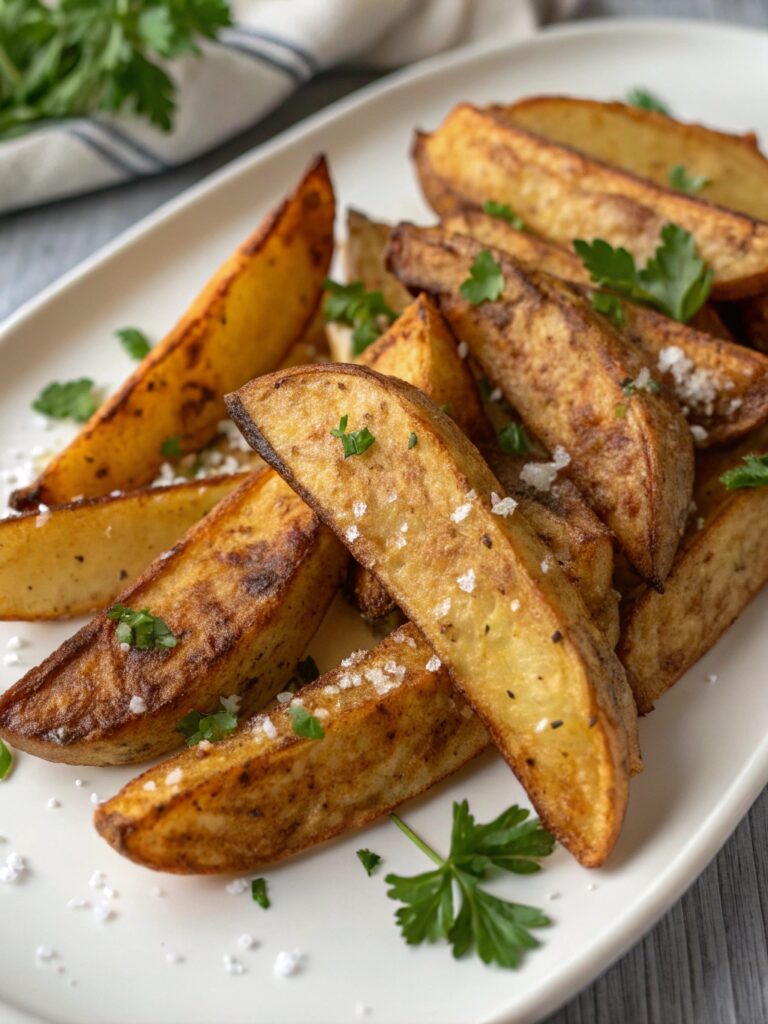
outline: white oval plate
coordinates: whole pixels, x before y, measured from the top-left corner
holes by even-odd
[[[364,1004],[375,1022],[532,1021],[568,999],[641,936],[707,865],[768,779],[768,637],[761,626],[768,604],[764,594],[641,726],[647,771],[634,782],[626,828],[608,867],[587,873],[559,849],[538,877],[500,879],[496,891],[545,908],[555,922],[518,973],[485,968],[473,958],[455,963],[445,947],[406,948],[397,931],[381,875],[368,879],[354,855],[364,845],[384,855],[386,870],[416,874],[430,865],[387,821],[268,872],[273,908],[264,913],[246,894],[229,895],[224,880],[155,877],[114,854],[92,830],[90,794],[109,795],[133,774],[130,769],[78,769],[19,756],[12,780],[0,787],[0,859],[13,848],[29,859],[29,876],[19,885],[1,885],[0,1017],[7,1023],[40,1018],[60,1024],[97,1020],[106,1024],[290,1024],[341,1024],[358,1019]],[[216,265],[246,235],[319,150],[328,153],[340,201],[391,219],[426,216],[406,156],[413,127],[433,127],[456,101],[512,100],[525,94],[558,91],[606,98],[623,97],[631,86],[646,85],[667,99],[677,114],[727,128],[768,130],[764,91],[768,36],[757,32],[682,22],[611,22],[562,27],[521,45],[447,55],[353,96],[245,157],[160,210],[20,311],[3,329],[0,429],[4,449],[50,443],[33,421],[28,402],[47,381],[85,374],[113,386],[131,369],[112,335],[114,328],[134,323],[159,338]],[[481,821],[525,796],[498,758],[490,754],[405,810],[408,820],[441,850],[449,834],[451,800],[467,797]],[[19,668],[0,667],[0,686],[5,687],[71,633],[71,625],[0,625],[0,651],[14,632],[28,639]],[[323,669],[359,642],[347,615],[337,609],[316,647]],[[69,898],[95,900],[88,878],[102,869],[117,892],[112,920],[100,924],[89,910],[67,909]],[[272,976],[276,952],[296,947],[306,955],[302,972],[286,980]],[[239,956],[247,972],[233,977],[223,971],[223,954]],[[58,953],[51,963],[38,963],[34,950],[43,943]],[[260,945],[245,953],[236,943],[242,933],[251,933]],[[182,955],[184,963],[168,964],[166,952]]]

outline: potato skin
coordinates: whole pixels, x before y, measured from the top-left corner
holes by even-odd
[[[117,851],[144,866],[163,871],[198,874],[252,871],[290,857],[313,845],[366,824],[454,772],[488,745],[488,733],[455,690],[445,667],[431,673],[424,667],[434,653],[415,627],[407,623],[349,668],[334,669],[300,691],[301,702],[312,715],[320,712],[326,737],[320,741],[304,739],[293,733],[288,705],[281,705],[268,713],[277,735],[271,740],[258,726],[262,715],[205,753],[194,747],[142,774],[95,812],[96,829]],[[183,773],[180,783],[168,786],[167,774],[178,767]],[[367,674],[389,680],[379,693]],[[385,670],[394,664],[404,673],[401,681]],[[359,677],[359,686],[346,685],[352,673]],[[155,782],[155,791],[144,789],[148,781]]]
[[[156,345],[117,392],[102,405],[72,442],[52,460],[34,483],[12,495],[13,507],[22,510],[43,502],[50,506],[67,503],[77,494],[92,499],[119,489],[132,491],[152,481],[163,458],[161,448],[165,438],[179,437],[184,453],[197,451],[215,435],[217,423],[226,415],[223,394],[258,374],[278,368],[289,350],[304,334],[314,318],[333,249],[334,195],[325,160],[321,157],[312,164],[296,189],[217,271],[170,333]]]
[[[355,558],[375,571],[409,619],[420,628],[526,788],[548,828],[588,867],[603,863],[618,837],[628,795],[628,739],[621,715],[633,703],[619,663],[590,618],[582,600],[522,517],[503,517],[490,512],[490,494],[501,486],[461,431],[422,394],[405,383],[359,366],[324,366],[293,369],[257,379],[227,399],[231,415],[253,447],[309,502],[350,548]],[[340,443],[329,432],[345,414],[352,430],[368,425],[378,439],[361,457],[343,459]],[[353,500],[362,498],[369,507],[357,533],[351,532]],[[471,514],[455,522],[447,513],[466,500],[473,489]],[[474,570],[470,581],[461,584],[455,574],[468,566]],[[413,429],[420,443],[410,451],[404,443]],[[519,606],[510,601],[519,592]],[[386,500],[394,492],[401,500]]]
[[[0,735],[15,747],[49,760],[75,764],[121,764],[147,760],[179,747],[183,741],[176,725],[188,711],[212,712],[223,695],[240,694],[245,714],[261,708],[287,682],[345,574],[348,555],[307,506],[271,471],[265,470],[250,477],[184,536],[167,558],[157,559],[119,599],[134,610],[145,607],[165,620],[180,642],[168,652],[119,649],[114,624],[101,613],[0,697]],[[134,695],[145,700],[146,713],[132,714],[129,702]]]
[[[712,647],[768,580],[768,546],[765,542],[765,525],[768,514],[768,487],[727,490],[718,478],[724,471],[739,464],[744,454],[768,452],[768,428],[763,428],[733,448],[703,453],[698,462],[694,498],[697,507],[670,572],[662,595],[642,586],[624,610],[618,653],[624,665],[640,712],[651,712],[655,701]]]
[[[500,250],[491,250],[503,270],[504,292],[497,301],[472,305],[459,293],[461,283],[469,277],[471,264],[484,247],[471,238],[402,224],[390,235],[389,266],[410,289],[430,292],[456,334],[466,341],[488,377],[497,384],[534,434],[552,450],[560,444],[572,458],[567,472],[612,531],[637,571],[655,586],[663,585],[684,527],[693,481],[693,451],[690,431],[676,403],[664,395],[645,392],[627,400],[622,383],[635,378],[644,364],[637,349],[563,280],[526,269]]]
[[[413,152],[422,187],[428,201],[442,217],[465,205],[481,206],[489,199],[509,203],[535,233],[568,247],[575,238],[602,238],[615,246],[624,246],[643,264],[658,247],[661,227],[673,221],[694,235],[700,255],[714,270],[712,298],[729,300],[748,297],[768,290],[768,223],[643,179],[518,126],[506,107],[496,105],[481,109],[465,103],[458,105],[432,135],[416,135]]]

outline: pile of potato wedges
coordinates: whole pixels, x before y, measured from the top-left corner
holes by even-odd
[[[326,161],[315,159],[295,189],[217,272],[175,326],[62,451],[11,501],[20,514],[0,522],[0,618],[49,619],[96,613],[86,625],[0,697],[0,737],[14,747],[54,762],[96,765],[156,762],[95,811],[95,827],[114,848],[142,865],[174,873],[253,871],[376,818],[437,783],[493,743],[521,782],[547,829],[586,867],[603,864],[619,837],[633,775],[642,770],[637,721],[718,639],[768,578],[768,551],[763,538],[768,485],[726,486],[730,471],[768,458],[768,167],[752,136],[735,136],[618,103],[536,96],[510,105],[458,105],[432,133],[416,132],[412,156],[420,187],[439,220],[428,226],[383,224],[351,209],[346,218],[343,267],[354,299],[378,292],[363,335],[327,302],[334,235],[336,202]],[[650,269],[672,224],[706,292],[687,317],[671,318],[647,289],[622,290],[591,270],[574,241],[601,244]],[[379,629],[380,642],[312,681],[296,676],[308,645],[339,592]],[[212,443],[228,415],[249,444],[232,473],[155,486],[165,438],[178,438],[180,458],[195,457]],[[176,643],[160,649],[127,642],[118,609],[145,610],[166,625]],[[185,720],[216,715],[223,703],[238,725],[185,748]],[[682,164],[697,189],[673,187],[669,172]],[[297,711],[317,729],[296,729]]]

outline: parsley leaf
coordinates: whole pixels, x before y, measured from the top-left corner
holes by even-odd
[[[310,683],[317,679],[320,673],[316,663],[312,656],[308,656],[298,662],[296,668],[296,672],[301,682],[305,684]]]
[[[409,436],[408,447],[409,450],[413,449],[418,443],[418,437],[415,432],[411,432]]]
[[[493,868],[521,874],[539,871],[539,860],[552,852],[555,839],[541,827],[537,819],[528,820],[529,812],[516,806],[511,807],[487,824],[477,825],[466,801],[453,804],[453,825],[449,857],[444,860],[419,837],[395,814],[389,815],[395,824],[437,865],[437,869],[411,877],[387,875],[388,897],[404,904],[395,914],[406,942],[410,944],[447,939],[456,958],[474,949],[483,962],[516,968],[525,951],[539,945],[529,929],[547,926],[550,920],[537,908],[506,901],[485,892],[479,884]],[[458,888],[460,902],[458,916],[454,907],[454,882]]]
[[[661,387],[659,383],[651,377],[646,368],[640,372],[636,378],[625,378],[621,383],[622,392],[625,397],[631,397],[642,391],[654,394],[660,393]]]
[[[300,737],[315,740],[322,740],[325,736],[325,732],[319,719],[313,715],[304,707],[298,704],[295,704],[290,707],[289,712],[294,733]]]
[[[604,315],[617,327],[623,327],[625,322],[624,314],[624,310],[620,300],[617,296],[607,292],[596,291],[592,293],[591,300],[593,308],[598,312]]]
[[[237,715],[223,705],[222,709],[206,716],[194,710],[183,717],[177,725],[176,730],[184,735],[187,742],[187,746],[192,747],[204,740],[211,742],[216,742],[231,734],[236,730],[238,723]]]
[[[344,415],[340,420],[339,426],[330,431],[331,435],[341,440],[345,459],[353,455],[361,455],[375,442],[375,438],[366,427],[354,432],[347,433],[348,415]]]
[[[10,750],[0,738],[0,781],[5,780],[10,773],[13,763],[13,758]]]
[[[52,418],[63,419],[72,419],[78,422],[86,422],[98,408],[99,403],[93,391],[94,383],[90,378],[81,378],[63,383],[53,382],[43,389],[32,403],[32,407],[37,411]]]
[[[142,359],[148,354],[151,349],[151,344],[145,334],[136,328],[129,327],[116,330],[115,334],[118,338],[127,354],[132,358],[138,361]]]
[[[356,855],[366,871],[369,877],[375,872],[382,860],[380,855],[365,848],[356,851]]]
[[[493,201],[488,201],[483,204],[483,212],[489,215],[506,221],[517,230],[521,231],[525,230],[526,225],[522,218],[515,214],[509,204],[501,203]]]
[[[462,296],[473,305],[477,305],[487,300],[493,301],[499,298],[504,288],[504,279],[500,266],[488,250],[482,250],[475,258],[470,269],[470,277],[461,284],[459,289]]]
[[[135,612],[118,602],[107,613],[107,618],[117,623],[116,636],[119,643],[126,643],[130,646],[140,649],[169,649],[175,647],[178,641],[162,618],[154,616],[146,608]]]
[[[85,116],[101,111],[132,110],[165,131],[172,127],[175,89],[173,81],[156,59],[170,60],[185,54],[199,54],[198,38],[215,38],[219,30],[233,22],[227,0],[60,0],[55,4],[36,0],[8,0],[0,5],[0,137],[18,135],[41,120]]]
[[[515,455],[523,455],[530,451],[532,447],[531,441],[523,425],[512,422],[503,427],[498,433],[497,440],[499,450],[506,454]]]
[[[251,890],[252,900],[260,905],[263,909],[267,909],[272,905],[268,895],[266,879],[261,877],[252,880],[251,885]]]
[[[706,176],[689,176],[685,167],[683,164],[678,164],[671,168],[668,174],[668,181],[670,186],[675,189],[689,193],[696,193],[710,183],[711,179]]]
[[[762,455],[751,454],[743,457],[743,465],[735,466],[721,475],[720,480],[728,489],[754,488],[768,485],[768,454]]]
[[[366,291],[363,282],[354,282],[344,285],[327,278],[324,283],[324,287],[329,294],[325,297],[324,312],[326,320],[346,324],[353,327],[352,341],[354,355],[359,355],[381,335],[383,329],[397,319],[398,314],[388,306],[381,291]]]
[[[641,109],[656,112],[670,116],[670,111],[665,102],[643,87],[635,87],[629,91],[627,98],[627,102],[631,105]]]
[[[638,302],[654,307],[675,320],[686,322],[699,310],[706,300],[710,290],[713,273],[697,255],[695,241],[691,233],[670,222],[661,229],[661,242],[654,255],[642,270],[637,269],[633,256],[624,248],[615,249],[603,239],[596,239],[591,243],[576,239],[573,244],[585,267],[590,271],[592,280]]]
[[[160,447],[161,453],[165,458],[175,458],[182,456],[182,448],[180,436],[170,436],[163,440]]]

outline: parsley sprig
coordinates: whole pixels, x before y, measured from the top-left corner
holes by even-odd
[[[72,419],[78,422],[85,422],[90,418],[99,406],[99,401],[94,392],[94,382],[89,378],[81,378],[66,382],[53,382],[45,387],[32,403],[33,409],[52,418],[61,419]]]
[[[345,459],[351,456],[363,454],[375,441],[375,436],[371,434],[366,426],[357,431],[347,432],[348,420],[348,414],[340,418],[339,426],[330,430],[331,435],[341,440]]]
[[[382,861],[382,857],[378,854],[366,848],[363,848],[356,851],[356,855],[369,877],[373,875]]]
[[[713,272],[697,255],[695,241],[691,233],[670,222],[661,229],[661,244],[643,269],[638,270],[633,256],[624,248],[614,248],[603,239],[595,239],[591,243],[576,239],[573,244],[584,265],[590,272],[593,281],[640,303],[654,307],[675,320],[686,322],[698,311],[707,299],[712,282]]]
[[[504,220],[518,231],[524,231],[526,226],[524,220],[515,213],[509,204],[489,200],[482,205],[483,212],[490,216]]]
[[[462,296],[475,306],[485,301],[493,301],[499,298],[504,289],[504,280],[501,267],[489,250],[482,250],[475,258],[470,269],[470,277],[461,284],[459,289]]]
[[[625,322],[624,311],[621,301],[617,296],[608,292],[594,291],[591,297],[591,302],[594,309],[608,318],[615,326],[619,328],[623,327]]]
[[[344,285],[327,278],[324,283],[324,288],[328,293],[324,305],[325,320],[345,324],[353,328],[352,339],[353,355],[359,355],[380,336],[382,330],[397,319],[397,313],[388,306],[381,291],[366,291],[363,282],[354,282]]]
[[[644,87],[635,87],[629,91],[627,98],[627,102],[631,105],[641,109],[656,112],[670,116],[670,110],[664,101]]]
[[[692,176],[688,175],[686,168],[683,164],[678,164],[671,168],[668,174],[668,182],[671,187],[678,190],[689,193],[695,193],[699,191],[709,183],[711,179],[704,175],[696,176]]]
[[[728,489],[754,488],[768,485],[768,454],[760,455],[751,454],[743,457],[743,465],[738,465],[730,469],[721,475],[720,480]]]
[[[116,636],[118,642],[141,649],[169,649],[175,647],[178,641],[164,620],[151,614],[147,608],[134,611],[118,602],[106,613],[109,619],[117,623]]]
[[[497,438],[498,447],[501,452],[511,455],[523,455],[530,451],[532,447],[532,442],[523,425],[512,422],[503,427],[498,433]]]
[[[251,885],[251,892],[252,900],[258,904],[264,909],[269,909],[271,903],[267,889],[267,883],[265,878],[260,877],[252,880]]]
[[[554,840],[537,819],[527,820],[530,812],[514,805],[486,825],[476,824],[466,801],[453,804],[453,824],[449,857],[443,859],[395,814],[389,816],[411,841],[437,865],[437,869],[411,877],[387,874],[388,896],[404,904],[395,914],[407,944],[417,944],[447,939],[456,958],[474,948],[481,961],[511,968],[518,966],[525,952],[539,944],[529,929],[550,925],[549,919],[537,908],[500,899],[483,890],[479,884],[492,868],[527,875],[540,869],[539,859],[552,853]],[[459,894],[459,912],[455,913],[454,888]]]
[[[185,715],[178,724],[175,730],[183,734],[189,747],[195,746],[203,740],[211,742],[217,742],[235,731],[238,724],[238,717],[229,707],[225,706],[225,700],[221,699],[222,709],[206,716],[194,710]]]
[[[295,704],[290,707],[289,714],[293,731],[299,737],[315,740],[322,740],[325,736],[325,732],[319,718],[314,715],[301,705]]]
[[[7,778],[11,771],[13,763],[13,758],[10,750],[2,740],[0,740],[0,781],[4,780]]]
[[[158,62],[200,52],[197,41],[201,37],[214,38],[220,29],[233,23],[227,0],[62,0],[50,4],[35,0],[5,0],[0,6],[0,137],[17,135],[42,120],[84,116],[100,111],[113,112],[129,109],[163,130],[171,130],[175,106],[173,81]]]
[[[127,327],[115,331],[115,335],[120,341],[127,354],[132,358],[138,361],[142,360],[149,352],[152,346],[145,334],[137,328]]]

